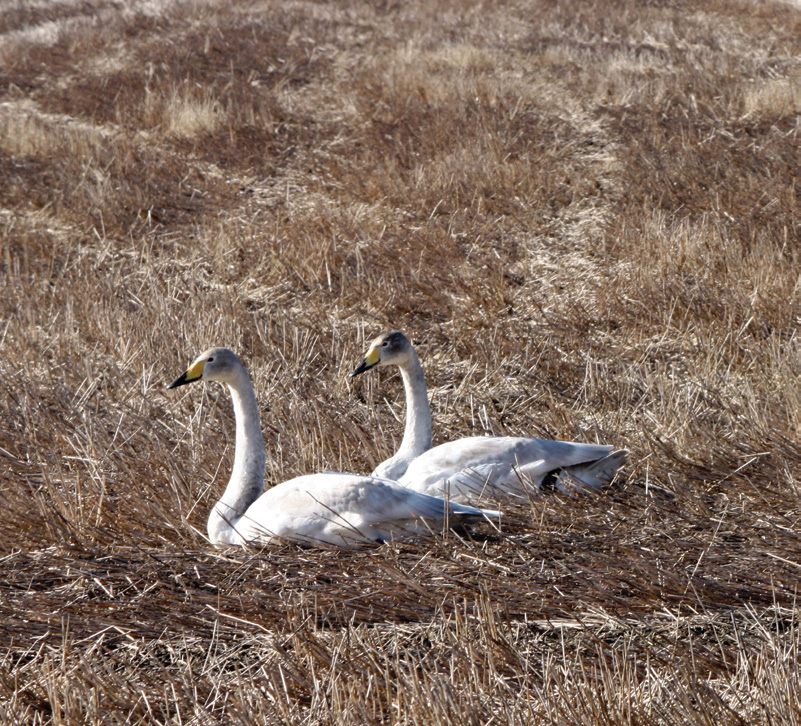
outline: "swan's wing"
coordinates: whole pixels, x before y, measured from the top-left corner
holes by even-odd
[[[602,458],[591,462],[564,467],[556,478],[556,487],[563,491],[598,489],[613,479],[617,471],[627,460],[629,452],[626,448],[613,452]]]
[[[610,446],[514,437],[470,437],[440,445],[422,454],[410,464],[400,483],[415,490],[438,496],[450,496],[457,501],[468,501],[477,497],[526,496],[529,482],[538,487],[547,473],[555,470],[602,459],[612,450]]]
[[[382,540],[405,530],[421,529],[422,519],[430,522],[433,530],[449,517],[464,517],[471,519],[494,517],[498,514],[446,502],[402,487],[395,482],[367,476],[327,473],[297,477],[267,490],[247,511],[237,523],[237,528],[245,539],[267,541],[272,538],[280,538],[329,543],[341,545],[363,540]]]
[[[497,519],[501,514],[496,511],[483,509],[455,502],[418,492],[404,487],[393,481],[373,478],[376,494],[380,489],[380,496],[382,501],[387,504],[392,503],[387,509],[379,514],[387,521],[392,521],[408,519],[424,519],[436,522],[440,522],[447,518],[457,518],[468,521],[484,519]]]
[[[480,509],[451,502],[403,487],[396,482],[375,477],[364,477],[351,475],[341,481],[338,492],[334,493],[329,489],[314,493],[319,497],[318,502],[346,519],[357,528],[379,526],[421,519],[437,524],[451,517],[484,518],[498,516],[495,512],[485,512]]]

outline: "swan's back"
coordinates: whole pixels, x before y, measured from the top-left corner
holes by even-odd
[[[399,482],[408,488],[434,496],[447,496],[456,502],[513,496],[529,496],[529,486],[539,487],[546,475],[557,470],[603,459],[612,451],[612,446],[515,437],[468,437],[443,444],[431,449],[414,459]]]

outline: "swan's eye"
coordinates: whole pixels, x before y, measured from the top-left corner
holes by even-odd
[[[214,361],[214,357],[211,357],[207,359],[207,362],[212,362]]]
[[[382,347],[387,347],[389,345],[389,341],[386,341],[386,340],[382,343]]]

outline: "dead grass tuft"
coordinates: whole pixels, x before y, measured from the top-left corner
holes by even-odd
[[[145,115],[154,117],[167,133],[182,139],[190,139],[205,135],[213,134],[225,123],[225,114],[219,103],[207,93],[203,94],[175,91],[167,98],[161,101],[153,98],[153,94],[147,94],[145,101]]]
[[[748,117],[763,120],[785,117],[801,112],[801,77],[790,78],[767,79],[746,90],[744,97],[744,110]]]

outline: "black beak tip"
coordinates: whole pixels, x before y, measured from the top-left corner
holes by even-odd
[[[189,381],[186,380],[186,373],[184,373],[167,386],[168,390],[187,384]]]
[[[364,359],[348,376],[349,380],[353,378],[368,370],[369,367]]]

